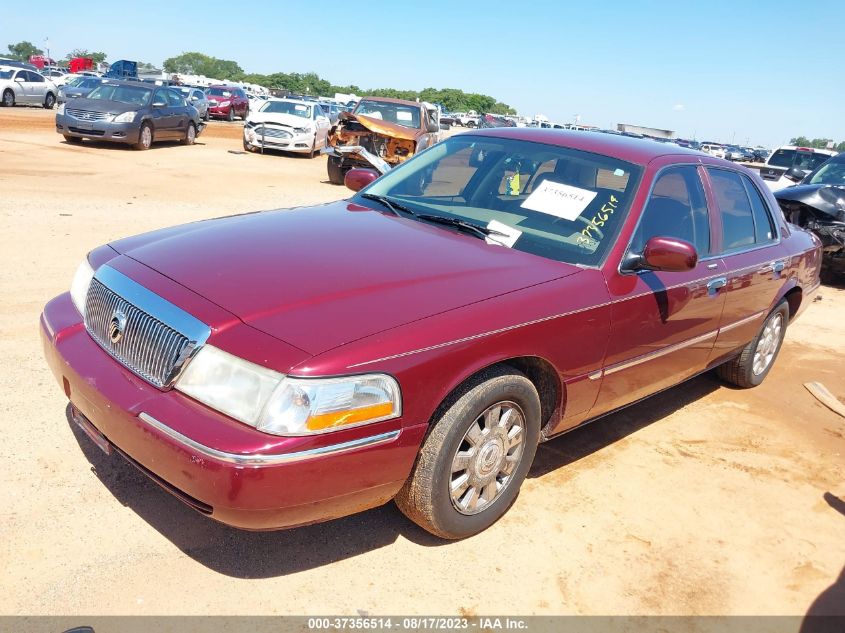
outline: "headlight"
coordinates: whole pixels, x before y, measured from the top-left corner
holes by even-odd
[[[117,123],[129,123],[135,121],[136,111],[130,111],[126,112],[114,116],[113,121]]]
[[[223,101],[218,103],[218,105],[221,107],[226,107],[230,105],[232,103],[229,101]]]
[[[323,432],[398,417],[401,413],[401,398],[398,383],[391,376],[376,374],[335,378],[319,378],[311,379],[293,378],[236,357],[210,345],[205,345],[189,364],[175,386],[180,391],[227,415],[267,433],[277,435],[301,435]]]
[[[86,300],[88,291],[94,272],[86,257],[78,267],[71,283],[70,294],[73,302],[80,314],[84,317]]]
[[[64,102],[60,104],[59,104],[56,111],[58,115],[63,115],[65,112],[65,104]]]

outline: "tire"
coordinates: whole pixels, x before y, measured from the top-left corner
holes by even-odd
[[[44,109],[52,109],[55,105],[56,101],[56,97],[52,92],[48,92],[45,98],[43,105]]]
[[[235,107],[230,106],[226,119],[229,122],[233,122],[235,117],[234,108]]]
[[[82,138],[72,136],[68,135],[63,135],[64,138],[66,142],[73,144],[81,144],[83,140]]]
[[[142,124],[139,133],[139,139],[137,143],[133,145],[133,148],[137,150],[144,151],[150,149],[153,141],[153,131],[152,126],[146,122]]]
[[[208,122],[210,119],[208,108],[202,117],[204,121]]]
[[[316,148],[316,134],[310,150],[308,154],[308,159],[312,159],[316,157],[318,153],[318,151]]]
[[[244,137],[242,140],[244,150],[248,152],[252,152],[253,153],[257,151],[257,148],[256,148],[248,143]]]
[[[340,185],[344,185],[344,170],[342,166],[341,159],[335,156],[329,156],[327,163],[327,170],[329,181],[333,184]]]
[[[244,121],[245,122],[248,116],[250,109],[249,111],[249,107],[246,107],[243,114],[241,117],[242,121]]]
[[[717,369],[718,376],[725,381],[741,388],[748,388],[755,387],[761,384],[771,369],[781,348],[789,318],[789,308],[787,303],[784,299],[772,311],[765,320],[758,333],[754,338],[742,351],[740,355],[721,365]]]
[[[5,107],[11,107],[15,105],[15,99],[14,92],[10,89],[8,89],[3,92],[2,101],[2,105]]]
[[[462,539],[483,531],[504,515],[515,499],[533,461],[539,439],[541,416],[539,394],[525,375],[510,367],[500,366],[486,370],[463,385],[439,408],[440,414],[423,444],[412,472],[395,499],[397,506],[411,520],[430,533],[445,539]]]
[[[474,128],[476,127],[476,123],[473,121],[471,120],[467,122],[466,127],[470,128]]]
[[[186,134],[185,138],[181,140],[181,144],[186,145],[193,145],[196,140],[196,128],[193,122],[190,122],[186,130]]]

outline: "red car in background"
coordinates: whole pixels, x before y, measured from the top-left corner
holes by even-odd
[[[245,120],[249,112],[249,100],[247,95],[243,89],[231,86],[220,85],[218,86],[210,86],[205,91],[209,104],[208,115],[214,118],[220,118],[232,121],[237,117]]]
[[[710,369],[737,387],[760,385],[772,367],[789,323],[809,305],[819,285],[820,243],[812,234],[788,224],[761,178],[736,164],[675,146],[601,134],[504,127],[452,136],[381,176],[366,169],[352,169],[346,184],[359,192],[349,200],[313,207],[207,220],[116,241],[93,250],[80,266],[69,291],[47,303],[41,318],[41,335],[48,364],[71,403],[74,421],[106,452],[122,455],[187,504],[211,518],[245,529],[275,529],[335,518],[394,500],[407,516],[440,538],[465,538],[490,526],[513,505],[539,443]]]

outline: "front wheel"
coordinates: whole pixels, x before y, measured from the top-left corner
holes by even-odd
[[[153,141],[153,133],[151,125],[148,123],[143,123],[140,129],[138,142],[133,147],[134,149],[143,151],[150,149]]]
[[[761,384],[771,369],[782,345],[789,318],[789,307],[785,300],[779,303],[766,319],[757,335],[742,351],[740,355],[718,367],[717,372],[720,378],[741,388],[748,388],[757,386]]]
[[[8,89],[3,92],[2,101],[2,105],[5,107],[10,107],[14,106],[15,102],[15,98],[14,93],[11,89]]]
[[[533,461],[539,439],[541,416],[539,395],[532,382],[523,374],[512,368],[502,366],[485,371],[460,388],[438,419],[424,442],[411,475],[395,498],[396,504],[405,515],[424,529],[442,538],[457,539],[469,537],[486,529],[504,515],[515,499]]]
[[[335,156],[329,156],[327,163],[327,170],[329,181],[333,184],[340,185],[344,184],[344,171],[342,166],[341,159]]]
[[[46,109],[51,109],[55,106],[56,99],[54,94],[50,92],[51,93],[47,93],[43,106]]]
[[[186,131],[185,138],[181,140],[183,145],[193,145],[196,140],[196,128],[193,123],[189,123]]]
[[[83,139],[79,137],[75,137],[70,135],[63,135],[64,138],[66,142],[74,144],[78,144],[82,143]]]
[[[229,122],[233,122],[235,117],[234,107],[230,107],[227,116],[227,121]]]

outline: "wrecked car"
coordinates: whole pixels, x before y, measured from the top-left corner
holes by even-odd
[[[327,166],[329,180],[334,184],[343,184],[345,174],[354,167],[376,168],[381,175],[426,148],[441,140],[440,114],[438,107],[431,104],[382,97],[366,97],[360,101],[352,113],[342,112],[337,122],[330,130],[326,152],[329,156]]]
[[[822,261],[823,273],[831,279],[845,277],[845,152],[829,159],[804,178],[798,185],[777,190],[774,194],[789,221],[794,224],[814,232],[822,242],[823,248]]]

